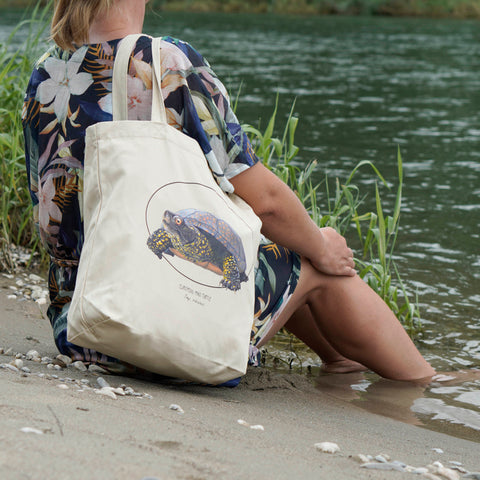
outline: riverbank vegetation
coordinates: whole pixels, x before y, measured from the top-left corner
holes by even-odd
[[[314,15],[328,15],[332,14],[349,15],[370,15],[439,17],[470,18],[480,19],[480,0],[151,0],[150,5],[153,10],[160,11],[174,11],[207,12],[211,11],[231,13],[264,13]],[[0,0],[0,7],[25,7],[35,5],[44,6],[48,0]]]
[[[244,126],[261,161],[290,186],[305,206],[313,219],[320,226],[331,226],[347,237],[355,247],[357,254],[357,267],[361,276],[388,304],[412,336],[418,333],[421,328],[417,303],[406,290],[393,261],[393,253],[399,229],[399,224],[403,181],[401,152],[397,152],[398,174],[396,194],[384,189],[386,182],[374,165],[368,161],[360,162],[348,177],[344,179],[322,177],[318,163],[314,161],[305,166],[295,161],[299,151],[295,143],[295,132],[300,120],[294,113],[294,105],[278,137],[276,105],[267,126]],[[22,23],[0,47],[0,97],[2,101],[0,109],[0,180],[2,187],[0,195],[0,270],[11,270],[15,268],[10,253],[11,245],[22,245],[43,256],[45,264],[48,259],[39,245],[38,237],[31,218],[32,211],[28,188],[20,113],[22,108],[23,97],[34,60],[40,52],[47,16],[46,10],[38,7],[33,11],[33,19]],[[378,183],[372,193],[361,190],[354,182],[357,171],[369,168]],[[389,216],[385,212],[381,195],[392,197],[393,211]],[[364,200],[369,195],[374,198],[375,211],[366,210]],[[23,41],[19,42],[17,36],[21,28]]]
[[[419,16],[434,17],[480,18],[480,0],[155,0],[154,8],[169,11],[182,10],[207,12],[208,11],[259,13],[295,14],[304,15],[327,15],[332,14],[355,15]]]
[[[38,55],[42,38],[45,31],[48,11],[38,6],[32,11],[32,20],[26,20],[17,25],[6,42],[0,44],[0,181],[1,188],[0,199],[0,269],[10,270],[14,267],[10,254],[10,244],[26,246],[34,252],[39,252],[38,239],[31,219],[32,213],[25,162],[23,135],[21,120],[21,115],[24,94],[32,68],[34,58]],[[18,42],[17,31],[22,30],[23,42]]]

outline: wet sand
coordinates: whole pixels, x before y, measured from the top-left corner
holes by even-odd
[[[255,476],[264,479],[396,479],[414,474],[366,469],[351,457],[357,454],[374,455],[382,454],[416,467],[423,467],[438,460],[447,467],[450,461],[461,462],[467,471],[480,471],[479,444],[422,428],[369,412],[339,394],[335,384],[342,383],[339,376],[323,377],[318,388],[300,374],[278,374],[264,369],[251,369],[238,388],[173,387],[119,376],[103,376],[111,386],[127,385],[146,396],[118,396],[116,400],[78,387],[82,379],[94,387],[98,378],[92,373],[79,371],[72,367],[60,370],[47,369],[46,365],[24,360],[31,373],[18,372],[5,368],[0,368],[0,476],[1,480],[82,478],[132,480],[154,477],[160,479],[210,479],[215,478],[244,479]],[[8,282],[3,276],[0,280],[0,347],[13,349],[10,355],[0,354],[0,364],[10,363],[14,358],[11,354],[36,350],[43,356],[56,357],[50,326],[35,302],[8,299]],[[322,453],[313,445],[326,441],[338,443],[340,451],[334,454]],[[173,404],[180,405],[184,414],[168,408]],[[264,430],[252,430],[248,425],[263,425]],[[25,433],[25,427],[42,433]],[[248,424],[238,424],[239,418]]]

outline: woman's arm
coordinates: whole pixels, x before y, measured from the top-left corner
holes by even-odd
[[[247,202],[263,222],[262,232],[267,238],[308,258],[317,269],[325,274],[351,276],[355,275],[353,256],[352,250],[347,247],[345,239],[332,228],[320,228],[312,221],[304,207],[291,189],[270,171],[259,162],[230,180],[235,189],[235,193]]]
[[[344,238],[332,229],[319,229],[310,218],[301,203],[290,189],[258,161],[251,145],[232,110],[226,89],[200,54],[186,43],[173,39],[166,39],[162,46],[162,68],[164,72],[161,86],[169,116],[169,122],[197,141],[211,165],[216,164],[219,168],[211,168],[221,184],[221,178],[229,178],[237,194],[250,204],[263,223],[262,232],[270,239],[307,257],[318,270],[331,275],[355,275],[352,251],[347,247]]]

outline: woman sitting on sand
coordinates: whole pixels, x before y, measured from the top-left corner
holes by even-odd
[[[270,240],[262,243],[259,250],[259,264],[256,274],[256,301],[251,340],[252,358],[255,362],[257,349],[270,340],[284,326],[320,355],[326,372],[348,372],[368,368],[387,378],[399,380],[415,380],[431,377],[435,372],[420,354],[395,316],[381,299],[356,274],[352,250],[335,230],[316,226],[294,193],[259,161],[231,108],[225,88],[199,53],[187,43],[166,36],[162,41],[162,89],[169,123],[197,141],[206,155],[214,155],[237,193],[252,207],[263,223],[262,233]],[[52,37],[56,43],[38,62],[34,70],[26,93],[23,117],[26,146],[26,158],[35,217],[43,243],[51,256],[49,275],[50,305],[48,312],[58,350],[78,360],[104,363],[111,361],[102,354],[73,345],[66,338],[67,315],[75,284],[78,262],[82,252],[83,232],[81,201],[85,130],[89,125],[112,119],[111,84],[112,70],[119,39],[142,31],[147,0],[56,0],[52,25]],[[129,120],[149,120],[151,113],[151,37],[141,35],[132,54],[128,80]]]

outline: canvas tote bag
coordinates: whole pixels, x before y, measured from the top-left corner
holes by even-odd
[[[68,341],[93,349],[153,372],[178,378],[216,384],[235,378],[245,373],[248,359],[249,341],[254,315],[254,271],[257,258],[261,222],[250,207],[234,194],[227,194],[217,185],[198,142],[167,124],[164,104],[160,88],[160,39],[152,39],[153,71],[152,121],[127,121],[126,81],[129,57],[138,36],[130,36],[121,41],[114,66],[113,91],[113,121],[98,123],[87,128],[85,157],[83,210],[85,239],[78,270],[76,286],[68,316]]]

